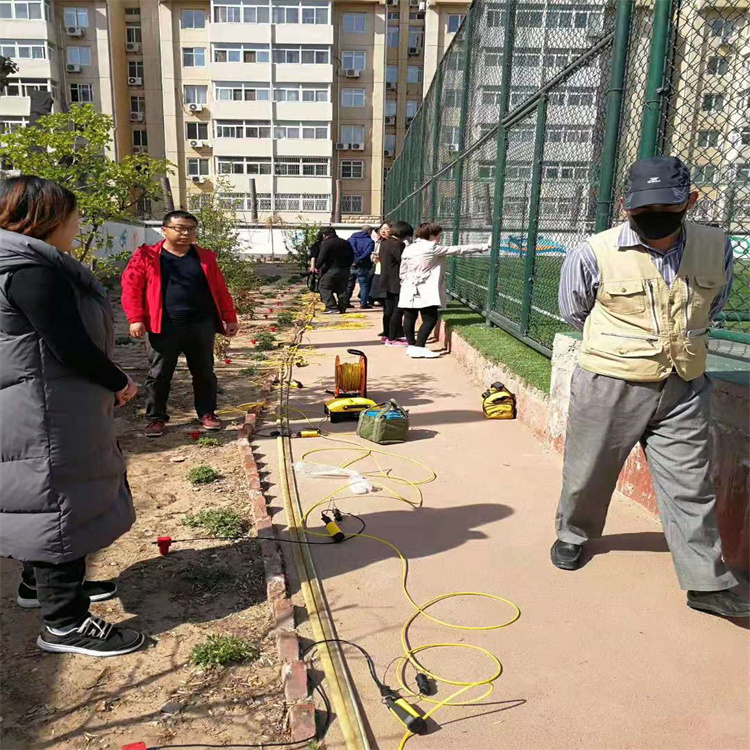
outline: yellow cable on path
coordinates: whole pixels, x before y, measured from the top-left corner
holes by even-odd
[[[498,657],[486,649],[467,643],[436,643],[410,646],[408,636],[409,627],[421,616],[445,627],[465,631],[489,631],[507,627],[520,617],[520,609],[515,603],[498,595],[481,592],[448,592],[419,605],[410,594],[408,588],[408,560],[401,550],[387,540],[371,534],[358,533],[349,536],[373,540],[388,546],[402,562],[401,588],[414,610],[401,629],[401,655],[396,659],[401,663],[397,673],[400,686],[407,695],[434,705],[423,716],[428,719],[444,706],[464,706],[479,703],[491,695],[503,669]],[[378,467],[376,471],[359,472],[370,482],[391,497],[417,509],[423,505],[422,485],[435,481],[437,475],[433,470],[416,460],[387,451],[363,446],[358,443],[324,433],[323,438],[339,445],[327,448],[317,448],[307,451],[301,458],[306,461],[309,456],[336,451],[354,452],[356,457],[339,463],[340,468],[349,468],[368,458],[372,458]],[[491,668],[488,674],[480,679],[469,681],[453,680],[426,669],[418,659],[417,654],[440,648],[459,648],[481,654],[491,661]],[[489,599],[512,607],[509,617],[498,623],[486,625],[461,625],[442,620],[425,611],[442,601],[460,597],[471,597]],[[300,538],[302,534],[327,538],[330,534],[306,528],[311,513],[322,505],[331,505],[335,500],[362,499],[362,495],[341,495],[349,486],[348,482],[314,504],[298,518],[286,496],[289,491],[288,471],[293,473],[287,453],[289,449],[289,438],[278,438],[280,470],[283,478],[282,489],[292,532]],[[414,693],[406,684],[405,671],[408,664],[440,683],[458,688],[442,701]],[[299,413],[313,427],[312,423],[306,413],[286,407],[284,394],[288,397],[287,381],[291,378],[291,363],[294,357],[289,357],[280,370],[281,385],[277,421],[282,433],[288,434],[289,412]],[[425,470],[425,477],[416,481],[393,474],[391,470],[382,470],[377,456],[385,456],[410,463]],[[315,588],[320,588],[318,596],[323,597],[323,592],[316,574],[314,581],[308,580],[306,585],[312,598],[314,611],[318,613]],[[332,644],[325,644],[326,648],[320,650],[327,676],[329,665],[335,671],[334,659],[329,649]],[[309,560],[308,574],[314,572],[310,547],[303,545],[294,551]],[[416,499],[407,497],[390,484],[411,488],[416,493]],[[479,696],[459,701],[457,699],[474,688],[483,690]],[[317,641],[336,636],[325,635],[326,629],[320,628],[315,634]],[[413,733],[406,731],[397,749],[402,750]],[[341,719],[341,701],[334,700],[337,713]],[[341,686],[336,683],[332,698],[336,698]]]

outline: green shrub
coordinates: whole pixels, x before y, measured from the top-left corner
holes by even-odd
[[[292,313],[287,311],[283,311],[277,315],[277,324],[281,326],[291,325],[293,323],[294,317]]]
[[[244,535],[249,527],[247,521],[234,511],[229,509],[214,508],[202,510],[195,514],[187,514],[182,520],[183,525],[193,529],[202,528],[213,536],[221,538],[238,538]]]
[[[220,446],[220,442],[218,439],[209,437],[202,437],[198,439],[197,444],[200,447],[216,447]]]
[[[248,354],[249,359],[267,361],[268,355],[263,351],[253,351]]]
[[[239,375],[243,377],[251,377],[256,376],[258,372],[257,367],[253,366],[250,366],[243,368],[239,371]]]
[[[196,666],[209,667],[223,667],[256,659],[261,655],[258,647],[246,640],[231,636],[209,635],[206,641],[194,647],[191,657],[191,663]]]
[[[215,470],[208,466],[202,465],[190,469],[187,475],[188,481],[195,485],[212,483],[222,476]]]
[[[263,331],[256,335],[256,351],[269,351],[276,348],[276,337],[270,331]]]

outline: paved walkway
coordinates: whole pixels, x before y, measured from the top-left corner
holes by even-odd
[[[418,621],[411,631],[412,643],[461,642],[479,645],[498,655],[506,669],[488,703],[468,708],[443,708],[436,716],[439,732],[409,740],[409,750],[487,750],[497,748],[520,750],[708,750],[745,750],[750,745],[747,631],[734,623],[686,609],[658,523],[636,504],[613,503],[604,538],[596,546],[596,555],[577,573],[559,571],[548,562],[561,470],[559,458],[545,451],[520,422],[486,421],[479,408],[481,390],[450,356],[431,361],[407,359],[403,350],[386,348],[375,341],[378,310],[368,315],[366,330],[310,332],[317,352],[309,367],[295,371],[306,387],[293,392],[293,405],[317,414],[333,381],[333,358],[349,347],[361,348],[370,358],[370,395],[377,400],[395,398],[412,412],[411,441],[391,450],[429,465],[438,472],[438,481],[425,487],[425,508],[414,511],[393,500],[373,494],[341,503],[341,507],[364,516],[370,534],[386,537],[410,559],[410,591],[420,603],[448,591],[483,591],[509,598],[521,607],[522,618],[508,628],[486,632],[455,631]],[[336,548],[312,548],[341,637],[358,642],[372,654],[380,672],[400,653],[400,629],[412,610],[400,588],[400,563],[384,545],[359,539]],[[401,727],[381,704],[361,658],[352,655],[348,661],[373,735],[373,748],[397,750]],[[475,679],[491,668],[487,662],[459,649],[426,653],[423,662],[441,674],[458,679]],[[506,618],[509,609],[489,601],[453,600],[438,606],[433,614],[467,624],[488,624]],[[300,480],[302,503],[306,508],[336,486],[325,480]],[[331,446],[323,440],[293,440],[296,460],[308,449]],[[274,466],[272,443],[264,443],[267,463]],[[333,728],[326,747],[342,748]],[[353,434],[354,422],[332,429]],[[404,467],[386,459],[382,463],[404,473]]]

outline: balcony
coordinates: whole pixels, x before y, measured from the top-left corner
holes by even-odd
[[[13,78],[34,79],[48,79],[53,78],[57,79],[57,75],[52,75],[52,62],[48,59],[24,59],[14,58],[13,60],[18,66],[18,72],[13,74]]]
[[[210,106],[211,115],[216,120],[236,120],[240,119],[251,120],[259,120],[270,121],[271,117],[271,104],[267,101],[234,101],[214,100]]]
[[[261,82],[270,80],[270,63],[252,63],[232,62],[222,63],[212,62],[209,68],[210,76],[213,81],[246,81]]]
[[[2,34],[3,38],[18,40],[38,40],[43,39],[56,44],[58,43],[57,33],[54,25],[42,19],[32,20],[24,20],[2,19],[0,23],[2,26]]]
[[[28,117],[30,114],[30,97],[0,96],[0,116],[15,116]]]
[[[332,178],[328,177],[312,177],[288,176],[286,177],[277,177],[276,186],[276,193],[292,194],[296,193],[307,194],[332,194]]]
[[[278,102],[276,105],[276,119],[280,121],[332,121],[332,103],[298,102]]]
[[[272,153],[273,140],[269,139],[262,139],[252,138],[248,139],[240,138],[212,138],[213,156],[259,156],[270,157]]]
[[[333,66],[321,64],[290,64],[280,63],[275,65],[275,81],[278,83],[288,82],[297,83],[313,83],[317,82],[326,83],[332,83],[333,79]],[[246,78],[243,80],[267,80],[265,79]]]
[[[281,139],[276,142],[276,154],[279,156],[319,156],[332,157],[332,141],[320,139],[319,140],[309,139]]]
[[[209,25],[209,38],[212,43],[228,43],[235,44],[240,43],[265,44],[269,44],[271,37],[271,26],[268,24],[226,24],[214,23]],[[299,37],[294,40],[298,45],[300,41]]]
[[[301,24],[279,24],[275,26],[275,45],[290,44],[314,44],[327,46],[332,45],[334,40],[333,25]]]

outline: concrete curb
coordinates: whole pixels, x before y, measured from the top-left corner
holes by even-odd
[[[261,545],[265,575],[267,598],[272,610],[277,653],[282,665],[281,674],[286,700],[291,704],[289,708],[289,724],[293,742],[302,742],[311,739],[316,732],[314,703],[309,699],[307,665],[300,657],[300,644],[295,628],[293,605],[288,590],[282,554],[278,543],[267,542]],[[250,442],[256,428],[258,418],[264,407],[259,404],[246,414],[239,431],[238,445],[244,468],[253,520],[258,536],[274,536],[273,524],[267,509],[267,502],[262,490],[259,469]],[[275,375],[267,378],[261,387],[260,400],[265,402],[273,390]]]

